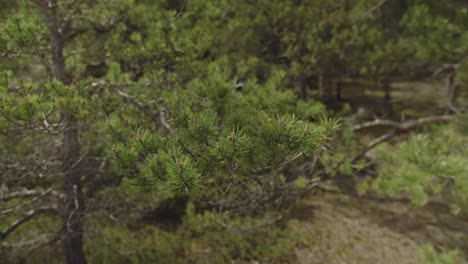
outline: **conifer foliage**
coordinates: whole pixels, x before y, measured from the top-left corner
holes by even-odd
[[[109,129],[115,141],[113,148],[114,157],[113,162],[114,167],[119,173],[137,178],[142,186],[158,188],[164,196],[171,197],[180,195],[189,197],[208,207],[239,213],[254,212],[258,213],[266,209],[279,209],[290,204],[295,185],[280,172],[291,162],[316,154],[337,125],[332,121],[310,122],[305,120],[308,111],[298,110],[293,101],[295,96],[287,91],[280,91],[283,78],[283,73],[277,73],[262,86],[254,82],[247,82],[242,91],[236,91],[231,82],[222,80],[222,73],[215,67],[206,79],[192,81],[186,89],[167,96],[166,109],[170,114],[171,121],[166,133],[153,133],[151,122],[142,126],[138,116],[130,116],[125,113],[117,113],[111,118]],[[309,105],[314,108],[314,102]],[[302,116],[302,121],[297,115]]]
[[[292,235],[283,222],[302,196],[323,180],[344,187],[349,181],[359,194],[404,197],[421,207],[435,200],[447,203],[452,212],[462,217],[468,212],[467,93],[468,81],[468,7],[463,1],[409,0],[257,0],[156,0],[0,0],[0,260],[15,263],[33,263],[39,255],[38,263],[140,263],[155,262],[182,263],[223,263],[240,259],[274,262],[295,251]],[[364,83],[376,83],[365,95],[378,101],[379,87],[385,87],[385,101],[389,106],[400,103],[390,98],[391,81],[444,80],[447,94],[444,103],[426,111],[436,116],[422,117],[410,113],[415,119],[389,111],[383,116],[375,109],[353,112],[360,105],[344,104],[341,92],[343,83]],[[428,245],[422,253],[428,263],[455,261],[460,256],[454,250],[442,255]],[[169,225],[165,222],[163,210],[169,211]]]

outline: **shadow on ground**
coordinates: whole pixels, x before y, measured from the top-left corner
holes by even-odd
[[[298,263],[372,263],[392,264],[397,263],[420,263],[420,246],[429,243],[440,249],[458,249],[462,252],[468,253],[468,222],[458,217],[451,215],[446,205],[435,203],[423,208],[416,207],[404,200],[392,200],[373,197],[359,197],[355,195],[342,193],[337,190],[330,190],[326,191],[319,191],[306,197],[294,211],[288,224],[292,229],[301,234],[300,243],[295,251]]]

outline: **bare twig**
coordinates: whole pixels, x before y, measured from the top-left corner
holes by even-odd
[[[441,115],[439,116],[433,116],[425,117],[405,122],[402,123],[390,120],[386,120],[378,119],[360,124],[353,127],[353,131],[357,131],[373,127],[383,126],[387,126],[400,131],[404,131],[416,128],[429,123],[440,122],[447,122],[453,119],[453,115]]]
[[[239,229],[226,226],[225,227],[234,231],[246,233],[250,233],[262,228],[275,224],[285,219],[289,214],[294,207],[295,206],[295,202],[291,201],[290,205],[285,209],[278,215],[276,217],[270,218],[264,221],[257,224]],[[310,180],[305,188],[301,190],[297,196],[294,196],[293,200],[299,199],[303,198],[306,193],[315,188],[316,188],[320,180],[320,178],[319,177],[315,177]]]
[[[8,226],[0,232],[0,240],[4,240],[10,233],[14,231],[18,228],[23,224],[34,218],[35,216],[43,214],[47,214],[52,215],[57,213],[57,207],[51,206],[47,206],[45,207],[41,207],[31,210],[30,210],[23,214],[23,216],[13,222]]]
[[[153,119],[158,121],[161,126],[163,127],[172,135],[175,133],[167,121],[167,110],[164,108],[157,112],[152,111],[152,110],[149,104],[140,101],[134,97],[119,90],[115,92],[125,101],[136,106],[146,114]]]
[[[467,61],[468,61],[468,55],[465,55],[461,60],[455,63],[449,64],[445,64],[443,65],[439,68],[434,71],[433,77],[435,78],[446,72],[447,72],[450,74],[457,71],[460,66]]]
[[[49,189],[45,191],[40,195],[33,198],[26,202],[9,208],[2,211],[0,211],[0,215],[4,215],[12,213],[19,210],[24,207],[32,204],[41,198],[45,196],[53,190],[50,187]]]
[[[305,153],[301,152],[299,153],[288,160],[287,160],[282,163],[278,165],[272,166],[268,166],[261,168],[256,171],[258,173],[263,173],[269,170],[274,169],[279,169],[287,165],[301,157],[305,155],[303,154]]]
[[[61,239],[59,234],[55,234],[51,235],[42,234],[33,238],[27,238],[16,243],[6,243],[6,242],[3,244],[10,248],[14,248],[14,250],[20,250],[24,254],[22,255],[27,255],[27,253],[32,251],[38,248],[40,248],[46,245],[50,245],[54,244]]]
[[[364,12],[359,15],[353,19],[352,18],[352,22],[357,22],[364,19],[371,17],[372,17],[372,15],[386,3],[389,1],[387,0],[381,0],[375,5],[371,7]]]
[[[455,80],[457,72],[455,71],[448,75],[446,82],[447,100],[447,108],[455,113],[460,113],[460,110],[455,106],[456,102],[456,95],[457,85]]]
[[[382,7],[387,1],[388,0],[381,0],[381,1],[377,3],[377,4],[373,6],[364,13],[363,17],[367,17],[372,15],[375,11]]]
[[[176,47],[172,41],[169,35],[169,30],[167,28],[163,28],[164,36],[167,44],[173,53],[177,56],[185,55],[183,54],[186,53],[182,50]]]
[[[152,119],[158,121],[161,126],[169,132],[169,134],[174,135],[174,131],[167,121],[167,111],[165,107],[161,106],[161,110],[156,112],[152,110],[150,105],[137,99],[136,97],[128,94],[118,89],[123,87],[130,86],[142,86],[149,87],[153,84],[134,84],[130,85],[124,84],[109,84],[102,80],[98,80],[91,85],[94,87],[107,87],[112,88],[111,91],[115,93],[123,99],[127,103],[134,105],[142,111],[148,116]]]
[[[390,120],[382,120],[378,119],[373,121],[363,123],[359,125],[353,127],[353,131],[357,131],[373,127],[386,126],[393,128],[391,131],[375,139],[368,144],[356,155],[349,162],[354,163],[364,157],[366,153],[380,144],[387,141],[393,137],[399,134],[404,133],[427,124],[437,122],[447,122],[453,119],[453,115],[442,115],[438,116],[433,116],[425,117],[401,123]],[[338,168],[346,161],[341,161],[343,162],[338,163],[337,168]]]
[[[455,106],[456,95],[457,83],[455,82],[459,67],[467,61],[468,61],[468,55],[465,55],[459,62],[451,64],[445,64],[434,72],[433,77],[435,78],[445,73],[447,74],[446,81],[446,89],[448,98],[447,99],[447,106],[448,110],[458,113],[461,111]]]
[[[351,159],[351,163],[354,163],[360,159],[365,156],[366,153],[380,144],[388,140],[397,134],[396,130],[394,130],[381,136],[375,139],[368,144],[355,156]]]
[[[12,199],[19,198],[38,197],[47,195],[51,195],[59,199],[63,199],[65,196],[61,193],[52,190],[52,188],[49,188],[45,190],[26,190],[15,192],[10,193],[6,195],[0,197],[0,201],[8,201]]]

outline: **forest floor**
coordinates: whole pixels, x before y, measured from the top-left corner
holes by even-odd
[[[380,197],[359,196],[350,188],[340,189],[332,183],[321,183],[322,189],[305,197],[296,209],[287,224],[293,230],[300,236],[300,242],[295,251],[295,263],[314,264],[325,263],[342,264],[392,264],[396,263],[403,264],[421,263],[421,245],[430,244],[439,250],[458,249],[468,260],[468,221],[462,219],[451,214],[448,205],[438,202],[431,203],[423,208],[416,207],[404,199],[388,199]],[[445,90],[443,84],[421,83],[411,82],[395,84],[392,93],[392,103],[394,111],[394,118],[399,119],[403,116],[414,118],[434,114],[445,106]],[[363,95],[356,95],[350,90],[347,101],[355,107],[363,106],[372,112],[378,112],[383,104],[383,91],[377,90],[367,90]]]
[[[430,244],[439,249],[458,249],[462,252],[468,252],[468,242],[465,237],[468,232],[468,222],[454,216],[449,211],[445,205],[431,204],[423,208],[418,208],[403,200],[394,200],[343,193],[343,192],[330,185],[306,197],[295,210],[291,218],[288,222],[288,226],[300,235],[300,242],[295,250],[296,262],[307,264],[323,263],[346,264],[360,263],[381,264],[391,264],[395,263],[404,264],[420,263],[420,247],[425,244]]]

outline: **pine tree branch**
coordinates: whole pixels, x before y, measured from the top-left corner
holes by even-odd
[[[381,0],[381,1],[377,3],[377,4],[373,6],[364,13],[363,17],[367,17],[372,15],[372,14],[383,6],[388,0]]]
[[[166,113],[165,109],[161,110],[162,111],[156,112],[152,111],[149,105],[140,101],[134,97],[127,94],[121,91],[119,91],[115,92],[127,102],[132,104],[136,106],[146,114],[152,118],[152,119],[157,120],[160,124],[162,126],[171,134],[175,134],[174,133],[172,129],[168,123],[166,119]]]
[[[169,35],[169,30],[167,28],[163,28],[164,36],[167,44],[173,53],[177,56],[181,56],[185,54],[186,53],[182,50],[176,47],[172,41]]]
[[[0,201],[6,202],[12,199],[18,198],[39,197],[47,195],[51,195],[56,198],[59,199],[63,199],[65,196],[61,193],[52,190],[52,188],[49,188],[45,190],[26,190],[15,192],[10,193],[6,195],[0,196]]]
[[[161,110],[157,112],[152,111],[150,105],[146,103],[140,101],[133,96],[130,95],[119,90],[117,90],[116,93],[119,96],[126,102],[134,105],[154,120],[155,120],[172,135],[174,135],[174,131],[173,130],[167,121],[167,110],[164,108]]]
[[[439,76],[443,73],[448,73],[450,74],[457,71],[459,67],[463,64],[468,61],[468,54],[465,54],[458,62],[450,64],[445,64],[443,65],[439,68],[434,71],[433,77],[435,78]]]
[[[295,202],[291,202],[288,207],[280,212],[280,214],[275,217],[271,218],[259,223],[252,226],[241,228],[243,229],[229,228],[227,229],[231,229],[233,231],[247,233],[255,232],[257,230],[277,223],[283,220],[287,217],[294,207],[295,206]],[[306,187],[302,190],[295,196],[290,197],[288,198],[293,198],[293,200],[299,199],[304,197],[304,195],[310,191],[318,186],[318,182],[320,181],[320,177],[313,177],[309,182]],[[295,183],[291,183],[287,185],[292,185]]]
[[[368,9],[364,12],[359,15],[353,19],[352,20],[353,23],[355,23],[368,18],[372,17],[374,13],[385,5],[388,1],[389,0],[381,0],[376,4]]]
[[[32,204],[41,198],[45,196],[53,190],[50,187],[49,189],[45,191],[40,195],[35,197],[24,203],[22,203],[4,210],[2,211],[0,211],[0,215],[4,215],[12,213],[17,211],[24,207]]]
[[[399,134],[404,133],[427,124],[437,122],[447,122],[453,119],[453,115],[441,115],[439,116],[433,116],[425,117],[401,123],[390,120],[383,120],[379,119],[372,121],[363,123],[359,125],[353,127],[353,131],[357,131],[369,128],[383,126],[387,126],[392,128],[392,130],[368,143],[361,151],[350,160],[351,163],[354,163],[362,158],[371,150],[382,143],[387,141],[395,136]],[[339,168],[345,161],[341,161],[335,168]]]
[[[394,130],[381,136],[375,139],[368,144],[356,155],[352,158],[350,162],[353,163],[354,163],[365,156],[366,153],[380,144],[390,139],[396,135],[398,135],[397,134],[396,130]]]
[[[5,242],[1,245],[5,245],[9,248],[11,248],[14,250],[22,250],[20,251],[24,254],[21,255],[26,255],[30,252],[34,250],[42,247],[46,245],[52,245],[61,239],[60,233],[56,233],[52,234],[42,234],[33,238],[26,238],[18,242],[14,243],[9,243]]]
[[[438,116],[433,116],[425,117],[414,120],[403,122],[402,123],[390,120],[386,120],[378,119],[360,124],[353,127],[353,131],[358,131],[369,128],[381,126],[386,126],[391,127],[399,131],[405,131],[419,127],[425,125],[429,123],[440,122],[447,122],[453,120],[453,115],[442,115]]]
[[[6,239],[8,235],[14,231],[18,228],[23,224],[34,218],[35,216],[43,214],[52,215],[57,214],[58,212],[57,207],[51,206],[43,206],[45,207],[41,207],[34,209],[30,210],[23,214],[23,216],[13,222],[8,226],[0,232],[0,241]]]
[[[265,173],[273,169],[280,169],[296,160],[301,157],[305,155],[303,154],[305,153],[301,152],[299,153],[288,160],[285,161],[277,165],[271,166],[266,166],[262,168],[257,169],[255,172],[256,173]]]

